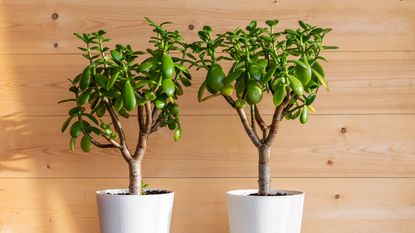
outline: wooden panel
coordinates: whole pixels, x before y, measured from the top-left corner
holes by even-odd
[[[315,105],[319,114],[332,114],[415,113],[415,52],[402,52],[368,53],[326,53],[330,61],[327,65],[327,74],[331,87],[331,92],[327,93],[323,90]],[[0,78],[0,98],[3,103],[0,107],[0,115],[66,115],[69,105],[57,105],[57,101],[71,96],[67,90],[69,83],[66,79],[77,75],[86,61],[79,55],[11,55],[7,56],[0,56],[0,70],[4,71]],[[186,90],[186,94],[179,101],[182,105],[182,115],[213,115],[234,114],[234,110],[229,107],[222,98],[213,99],[200,104],[196,100],[197,90],[205,74],[203,71],[195,72],[193,86]],[[268,98],[261,107],[265,113],[272,113],[272,98]]]
[[[284,121],[272,151],[272,167],[274,176],[283,177],[383,177],[415,177],[415,115],[389,115],[385,116],[359,115],[344,116],[332,115],[313,115],[305,127],[296,121]],[[150,138],[149,149],[144,164],[144,174],[151,177],[257,177],[257,152],[246,135],[237,116],[184,116],[182,120],[184,132],[182,140],[176,143],[172,140],[172,133],[165,128]],[[68,148],[69,137],[58,132],[65,117],[0,118],[0,128],[4,129],[0,137],[2,144],[0,148],[0,177],[114,177],[127,176],[127,169],[124,161],[117,151],[94,149],[93,153],[87,154],[81,152],[71,153]],[[131,147],[136,142],[135,121],[133,120],[125,125]],[[341,128],[345,128],[346,133],[341,133]]]
[[[171,21],[175,23],[174,28],[182,32],[189,41],[195,40],[198,30],[205,24],[213,25],[217,32],[221,32],[245,25],[252,19],[264,20],[276,17],[281,20],[281,27],[296,27],[296,22],[300,19],[325,27],[330,27],[335,29],[326,42],[340,46],[343,51],[371,51],[414,50],[415,24],[415,1],[368,0],[357,2],[353,0],[317,0],[305,2],[301,0],[279,0],[243,1],[237,0],[225,1],[215,0],[209,1],[187,0],[168,1],[156,0],[147,0],[138,2],[134,0],[118,1],[109,0],[89,1],[17,0],[13,1],[3,1],[0,7],[0,50],[2,54],[73,53],[79,44],[72,35],[72,32],[83,32],[105,28],[109,30],[116,43],[127,43],[142,49],[150,36],[151,30],[143,19],[144,15],[150,17],[157,21]],[[193,24],[196,29],[190,30],[188,24]],[[58,17],[53,18],[52,13],[59,13]],[[55,49],[54,43],[58,43]]]
[[[274,187],[285,189],[293,189],[304,190],[306,194],[302,233],[347,233],[354,232],[377,233],[412,233],[415,226],[415,184],[415,179],[411,178],[379,179],[349,179],[345,178],[325,179],[312,178],[308,179],[297,179],[284,178],[275,180]],[[112,187],[116,188],[125,186],[126,180],[122,179],[1,179],[0,199],[5,201],[0,202],[0,233],[26,232],[28,228],[33,233],[53,232],[66,233],[85,233],[98,232],[98,223],[95,204],[94,190]],[[172,226],[172,233],[227,233],[226,198],[224,191],[232,189],[254,187],[256,183],[254,179],[185,179],[175,178],[173,179],[146,179],[155,187],[163,187],[175,190],[175,202]],[[336,193],[339,198],[335,199]]]

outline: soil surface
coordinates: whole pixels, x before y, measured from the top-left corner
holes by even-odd
[[[286,193],[282,193],[278,192],[276,193],[272,193],[265,196],[286,196],[291,194]],[[251,193],[253,194],[249,194],[249,196],[263,196],[258,194],[259,193]]]
[[[143,195],[149,195],[166,194],[170,193],[173,191],[163,190],[146,190]],[[123,193],[104,193],[107,195],[129,195],[129,193],[127,192]]]

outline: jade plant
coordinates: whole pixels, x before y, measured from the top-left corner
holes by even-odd
[[[287,29],[282,31],[275,30],[278,20],[267,20],[265,28],[258,26],[257,21],[253,21],[244,29],[240,28],[221,34],[213,35],[211,26],[205,26],[198,33],[200,40],[189,45],[197,56],[190,56],[194,58],[192,66],[207,70],[206,78],[199,88],[198,97],[199,102],[221,95],[231,107],[235,109],[247,134],[259,153],[259,163],[258,196],[271,195],[270,149],[276,137],[280,123],[283,119],[292,120],[299,118],[301,123],[305,124],[308,119],[308,111],[315,111],[312,105],[322,85],[328,92],[329,88],[321,62],[327,60],[320,55],[321,51],[336,48],[335,46],[323,46],[323,39],[332,29],[316,27],[300,21],[298,30]],[[274,106],[273,116],[269,125],[265,122],[258,105],[264,98],[272,98]],[[231,63],[229,71],[225,74],[223,67],[227,63]]]
[[[145,154],[149,136],[159,128],[166,126],[174,132],[174,141],[180,140],[182,133],[177,98],[183,94],[183,88],[191,85],[191,77],[188,69],[184,64],[188,49],[179,32],[175,31],[168,31],[162,27],[170,22],[164,22],[159,25],[147,18],[146,19],[154,29],[155,36],[151,37],[149,42],[155,46],[151,49],[146,49],[146,52],[133,50],[130,45],[116,45],[113,50],[105,45],[110,39],[105,37],[106,32],[102,30],[93,33],[75,34],[86,46],[79,47],[88,63],[81,73],[71,80],[69,91],[73,94],[74,98],[64,100],[59,102],[72,102],[76,105],[69,110],[69,116],[62,126],[62,132],[70,127],[70,149],[73,150],[80,137],[80,148],[85,152],[90,152],[93,146],[100,148],[114,148],[118,150],[129,166],[129,195],[136,195],[144,194],[144,183],[142,179],[141,165]],[[134,150],[128,145],[121,118],[133,118],[138,125],[138,139]],[[143,57],[144,61],[138,62],[139,57]]]

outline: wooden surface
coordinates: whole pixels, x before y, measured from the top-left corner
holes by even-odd
[[[99,189],[127,187],[127,172],[125,163],[116,151],[95,149],[90,155],[78,151],[71,153],[68,149],[68,136],[59,132],[69,105],[57,105],[56,102],[69,96],[67,78],[75,77],[85,63],[76,48],[81,45],[71,33],[106,28],[115,43],[130,43],[137,49],[144,49],[152,30],[142,18],[147,16],[158,22],[172,20],[188,41],[195,39],[197,31],[205,24],[211,24],[218,33],[246,24],[252,19],[280,18],[280,27],[294,27],[299,19],[324,27],[330,27],[334,29],[327,39],[328,44],[340,46],[340,50],[324,54],[329,60],[326,71],[332,91],[319,96],[315,106],[318,112],[312,115],[305,127],[296,121],[284,122],[272,151],[273,188],[305,190],[306,196],[302,233],[415,233],[415,1],[411,0],[275,0],[237,0],[221,1],[179,0],[170,1],[152,0],[92,0],[88,1],[50,0],[2,0],[0,4],[0,150],[0,233],[98,233],[94,191]],[[245,134],[235,114],[222,99],[210,100],[202,104],[197,103],[196,91],[206,73],[196,71],[192,85],[180,101],[184,133],[182,141],[174,144],[171,132],[164,130],[152,136],[144,164],[144,174],[152,187],[170,188],[176,192],[172,233],[228,233],[226,214],[226,190],[242,188],[254,188],[256,184],[256,152]],[[130,142],[134,142],[136,127],[133,120],[125,123]],[[266,102],[261,107],[269,119],[272,112],[272,102]]]
[[[329,61],[326,72],[331,88],[331,93],[321,92],[315,104],[318,114],[415,114],[415,52],[330,52],[325,54]],[[68,78],[72,78],[82,71],[82,67],[88,62],[80,55],[0,55],[0,69],[6,73],[0,77],[0,98],[4,102],[0,116],[9,115],[66,115],[70,105],[66,104],[57,105],[57,100],[72,97],[67,90],[69,86]],[[195,72],[193,86],[187,89],[184,98],[179,101],[183,108],[182,115],[213,115],[234,114],[234,110],[228,107],[224,100],[219,98],[209,100],[201,104],[197,102],[197,90],[205,75],[205,71]],[[272,106],[272,98],[267,98],[261,106],[262,110],[267,113],[273,113]]]
[[[284,189],[295,189],[305,191],[306,195],[302,233],[348,233],[353,232],[376,233],[412,233],[415,226],[413,219],[415,212],[413,205],[415,201],[415,178],[284,178],[274,178],[274,185]],[[126,179],[102,178],[73,178],[69,179],[1,179],[2,185],[0,192],[0,200],[10,200],[0,203],[0,217],[4,232],[24,232],[28,229],[36,229],[36,232],[57,232],[61,233],[84,232],[98,232],[98,227],[94,191],[111,187],[122,187],[126,185]],[[155,187],[163,187],[175,190],[175,198],[172,228],[172,233],[189,232],[200,233],[227,232],[226,199],[225,191],[235,189],[254,187],[256,180],[251,178],[158,178],[156,179],[146,179]],[[25,218],[25,224],[21,223]]]
[[[82,32],[106,28],[117,43],[128,43],[138,48],[148,41],[151,30],[143,19],[144,15],[158,21],[171,21],[175,23],[173,27],[183,32],[185,38],[191,40],[197,38],[196,33],[204,24],[215,25],[215,32],[220,33],[238,26],[245,26],[252,19],[264,20],[277,17],[281,22],[281,27],[297,27],[297,21],[301,19],[321,26],[334,28],[335,32],[326,41],[340,46],[343,51],[403,51],[415,49],[414,39],[415,35],[415,2],[411,0],[364,0],[357,2],[353,0],[314,0],[310,1],[300,0],[267,0],[251,1],[229,0],[225,1],[215,0],[208,1],[192,0],[177,0],[173,1],[153,0],[125,0],[117,2],[110,0],[75,1],[35,0],[11,0],[3,1],[0,10],[1,14],[0,18],[2,29],[0,33],[0,40],[5,41],[0,48],[2,54],[18,54],[70,53],[77,52],[78,43],[71,33],[76,32]],[[52,17],[52,13],[58,13],[59,17],[54,21]],[[189,24],[194,24],[194,30],[189,29]],[[58,43],[57,49],[53,46]]]
[[[272,150],[272,167],[273,175],[283,177],[415,177],[414,155],[415,147],[415,115],[312,115],[307,125],[302,125],[297,121],[288,121],[283,123]],[[182,140],[176,143],[172,139],[172,133],[168,130],[162,130],[150,137],[149,148],[144,164],[144,175],[152,177],[256,177],[257,169],[257,160],[256,149],[251,144],[236,116],[182,116],[184,134]],[[78,149],[75,153],[71,153],[68,147],[69,139],[67,134],[61,134],[58,130],[65,117],[44,116],[46,117],[8,117],[0,121],[0,128],[6,129],[1,137],[3,143],[0,152],[6,158],[1,164],[0,177],[123,177],[128,175],[126,165],[118,151],[95,149],[87,155]],[[135,121],[124,125],[131,146],[135,141]],[[392,123],[394,127],[383,127]],[[222,127],[215,128],[216,124]]]

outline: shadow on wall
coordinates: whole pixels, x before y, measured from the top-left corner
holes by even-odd
[[[55,33],[48,31],[47,36],[64,35],[65,38],[72,37],[72,31],[88,31],[96,29],[74,28],[61,32],[70,22],[83,20],[78,18],[70,19],[69,12],[64,26],[52,15],[59,11],[60,17],[64,16],[65,3],[48,3],[36,7],[38,11],[35,18],[29,19],[27,12],[33,6],[23,1],[17,1],[0,4],[0,49],[5,47],[5,51],[0,51],[0,207],[0,232],[26,232],[30,229],[33,233],[63,233],[98,232],[98,221],[96,211],[94,191],[106,185],[109,179],[97,179],[94,171],[84,172],[90,164],[96,164],[94,168],[103,167],[105,163],[124,164],[117,153],[109,153],[98,150],[88,155],[79,151],[71,153],[68,145],[69,137],[60,133],[60,128],[66,117],[68,106],[57,105],[57,101],[67,98],[70,94],[67,92],[68,84],[67,78],[73,78],[82,67],[84,61],[79,54],[59,54],[60,47],[66,43],[63,38],[45,38],[45,44],[33,43],[34,50],[45,52],[40,54],[31,54],[32,50],[26,54],[14,54],[11,47],[16,44],[16,39],[27,44],[27,33],[33,33],[42,38],[46,35],[38,32],[52,29]],[[116,187],[125,182],[124,177],[121,182],[113,178]],[[81,163],[86,156],[93,161],[87,164]],[[1,22],[5,18],[9,22]]]
[[[20,117],[15,117],[20,113],[12,114],[0,117],[0,129],[1,127],[0,140],[1,144],[0,149],[0,177],[5,178],[11,176],[8,174],[15,174],[27,172],[29,169],[25,166],[21,166],[24,165],[31,156],[32,155],[24,153],[25,147],[21,145],[23,143],[28,140],[31,140],[32,134],[30,130],[30,127],[26,121]]]
[[[66,75],[59,72],[59,68],[48,67],[47,61],[58,55],[0,55],[2,61],[8,60],[4,72],[0,78],[0,97],[1,101],[0,110],[0,201],[0,232],[25,232],[29,229],[34,229],[35,233],[52,232],[94,232],[98,227],[95,210],[94,192],[88,189],[94,189],[94,182],[88,182],[88,187],[83,187],[79,178],[71,176],[82,170],[82,164],[79,160],[80,156],[87,156],[80,153],[70,153],[67,143],[67,135],[60,134],[60,126],[66,117],[42,113],[43,109],[34,107],[32,100],[36,99],[37,103],[43,103],[50,108],[57,107],[57,99],[50,99],[49,96],[57,96],[67,89]],[[64,168],[65,163],[61,163],[65,156],[71,158],[66,160],[73,164],[72,168],[77,171],[72,171],[68,177],[68,168]],[[39,66],[26,61],[31,59],[47,60]],[[45,69],[54,74],[42,76]],[[11,113],[13,108],[19,110]],[[52,61],[48,66],[54,66]],[[86,212],[84,208],[89,208]]]
[[[23,232],[46,233],[73,232],[96,232],[97,224],[96,219],[87,218],[96,210],[85,211],[79,203],[88,203],[95,204],[93,191],[86,202],[82,192],[78,194],[71,189],[78,185],[76,179],[57,177],[53,177],[51,166],[52,159],[60,159],[56,155],[63,155],[70,152],[68,148],[64,147],[56,149],[60,137],[66,137],[60,133],[60,124],[65,117],[53,115],[50,110],[57,107],[57,99],[50,98],[58,96],[65,98],[64,90],[67,85],[66,76],[61,67],[54,66],[58,62],[47,62],[66,57],[61,55],[29,54],[13,54],[12,41],[17,39],[26,44],[25,34],[38,30],[40,26],[44,25],[46,20],[50,20],[50,8],[58,9],[62,7],[54,3],[34,6],[22,1],[17,1],[0,4],[1,19],[6,21],[0,22],[0,38],[1,48],[7,48],[0,52],[1,71],[0,78],[0,207],[0,232]],[[28,19],[26,10],[35,7],[40,11],[35,14],[38,18]],[[53,42],[49,49],[55,50]],[[87,216],[79,212],[87,212]],[[46,53],[51,53],[43,47]],[[35,103],[42,104],[37,107]],[[58,38],[49,38],[55,40]]]

